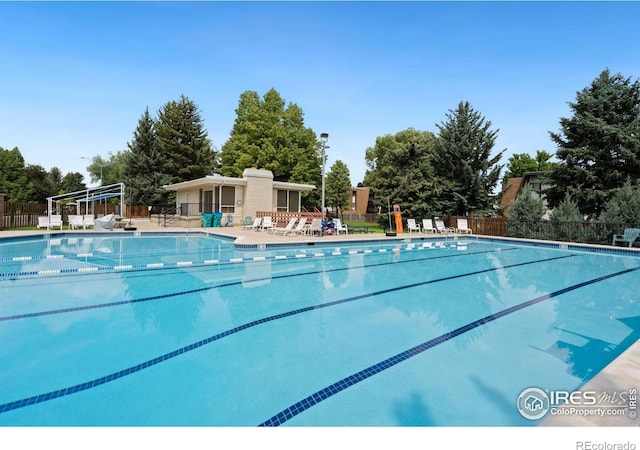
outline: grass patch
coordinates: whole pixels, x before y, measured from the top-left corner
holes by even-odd
[[[361,226],[365,226],[369,227],[369,233],[384,233],[385,229],[379,224],[374,222],[353,222],[347,221],[349,222],[344,222],[349,228],[353,226],[356,227]]]

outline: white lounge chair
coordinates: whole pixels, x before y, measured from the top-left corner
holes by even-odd
[[[69,215],[68,217],[69,229],[86,228],[85,225],[82,215]]]
[[[299,221],[298,223],[292,231],[294,235],[299,234],[304,234],[306,231],[306,225],[307,219],[306,217],[302,217]]]
[[[444,221],[441,219],[436,219],[434,220],[435,224],[435,227],[438,233],[448,233],[455,232],[455,229],[448,227],[444,226]]]
[[[95,221],[94,216],[93,214],[85,214],[83,217],[84,223],[84,227],[94,226],[95,224],[94,219]]]
[[[636,228],[627,228],[622,235],[615,234],[613,237],[612,244],[615,246],[617,242],[620,242],[628,244],[628,247],[632,247],[634,242],[640,234],[640,229]]]
[[[468,221],[465,217],[465,219],[461,218],[457,218],[457,225],[456,232],[461,234],[463,233],[467,234],[472,233],[472,231],[468,226]]]
[[[348,234],[348,226],[341,223],[341,219],[335,219],[333,220],[336,232],[336,235],[339,235],[341,231],[345,234]]]
[[[48,229],[51,228],[59,227],[61,231],[63,228],[63,224],[62,215],[51,215],[50,217]]]
[[[416,223],[416,220],[414,219],[407,219],[407,227],[410,233],[415,232],[413,231],[420,232],[420,225]]]
[[[49,228],[49,217],[47,216],[39,216],[38,219],[38,223],[37,227],[38,229],[43,228]]]
[[[260,227],[260,231],[264,230],[269,231],[273,230],[275,227],[274,223],[272,221],[272,217],[270,216],[266,216],[262,218],[262,221]]]
[[[312,235],[313,235],[317,234],[321,236],[322,234],[322,220],[320,219],[312,219],[312,221],[309,230]]]
[[[436,229],[433,225],[433,223],[431,219],[422,219],[422,231],[425,232],[437,233]]]
[[[243,229],[249,229],[255,231],[259,229],[261,225],[262,219],[261,217],[257,217],[253,222],[252,224],[246,225],[243,226]]]
[[[284,236],[290,232],[293,232],[293,229],[296,222],[298,220],[297,217],[291,217],[289,221],[285,227],[275,228],[273,230],[273,234],[277,234],[275,235],[281,234]]]

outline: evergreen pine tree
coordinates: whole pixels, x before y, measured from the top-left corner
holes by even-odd
[[[576,101],[569,104],[574,113],[573,117],[560,119],[561,133],[550,133],[551,139],[559,145],[555,156],[561,163],[549,173],[549,183],[552,187],[547,191],[546,196],[550,206],[554,207],[559,204],[568,192],[577,203],[582,212],[593,217],[599,215],[606,203],[628,178],[632,180],[640,180],[640,85],[638,81],[633,82],[619,74],[612,76],[606,69],[592,82],[591,86],[577,93]]]
[[[203,177],[214,172],[216,165],[216,154],[212,149],[201,119],[199,107],[192,101],[182,94],[179,101],[172,101],[165,104],[158,113],[158,118],[155,124],[155,128],[158,140],[157,145],[166,165],[164,171],[171,177],[171,184]]]
[[[128,150],[124,156],[123,179],[126,186],[127,202],[131,205],[145,205],[164,204],[168,202],[169,194],[162,186],[171,182],[171,176],[165,172],[164,158],[159,150],[154,121],[151,117],[147,108],[139,120],[137,128],[134,132],[132,141],[127,144]]]
[[[472,211],[488,210],[492,205],[491,196],[498,183],[502,166],[498,164],[504,149],[492,157],[491,153],[495,144],[498,130],[490,131],[491,123],[473,109],[468,102],[460,102],[456,110],[450,110],[447,116],[447,121],[437,125],[439,132],[436,142],[433,164],[437,175],[449,183],[451,188],[442,193],[443,212],[455,215],[464,215]]]

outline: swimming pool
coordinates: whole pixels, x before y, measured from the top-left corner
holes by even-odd
[[[394,240],[351,243],[238,248],[231,241],[202,234],[103,234],[95,233],[0,241],[0,426],[248,426],[265,425],[310,426],[527,426],[539,423],[522,417],[515,405],[523,389],[575,390],[581,386],[640,337],[639,259],[633,255],[609,254],[462,237],[455,240]]]

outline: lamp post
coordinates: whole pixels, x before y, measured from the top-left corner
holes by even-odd
[[[104,165],[99,165],[100,169],[100,186],[104,185],[103,184],[103,167],[107,166],[106,165],[106,164]],[[96,164],[93,159],[86,157],[79,157],[82,159],[88,160],[92,162],[92,164]]]
[[[321,139],[322,164],[322,185],[321,208],[321,212],[323,219],[325,214],[325,173],[326,153],[326,149],[329,148],[326,144],[328,137],[328,133],[321,133],[320,137]]]

